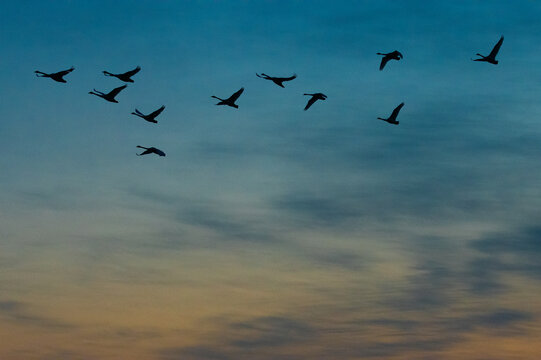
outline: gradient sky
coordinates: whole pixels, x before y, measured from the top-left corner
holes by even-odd
[[[538,359],[541,349],[541,210],[541,3],[537,1],[84,1],[0,1],[0,45],[1,113],[0,206],[0,356],[1,360],[104,359],[199,360],[412,359],[473,360]],[[103,76],[101,71],[124,72],[140,64],[142,70],[112,104],[87,94],[93,87],[105,92],[122,84],[118,79]],[[497,66],[469,61],[477,52],[488,54],[501,35],[506,35]],[[239,109],[215,106],[211,95],[226,97],[244,85],[245,91],[238,101]],[[75,66],[65,84],[35,77],[33,71],[57,71]],[[397,49],[405,55],[403,61],[391,63],[380,73],[378,53]],[[146,113],[166,104],[156,126],[129,114],[136,107]],[[278,76],[299,75],[283,89],[255,76],[256,71]],[[136,145],[155,146],[167,152],[167,157],[136,157]],[[399,126],[378,122],[403,100]],[[321,91],[329,96],[305,112],[306,93]]]

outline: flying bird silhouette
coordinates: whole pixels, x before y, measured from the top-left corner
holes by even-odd
[[[238,105],[235,104],[235,102],[240,96],[243,93],[244,89],[243,87],[240,89],[228,98],[226,99],[222,99],[214,95],[210,97],[220,100],[221,101],[215,105],[225,105],[233,107],[238,109]]]
[[[393,60],[400,60],[404,57],[403,56],[399,51],[395,50],[395,51],[388,53],[379,53],[378,51],[377,55],[383,55],[383,57],[380,64],[380,71],[383,70],[388,61]]]
[[[137,148],[141,148],[146,150],[141,153],[142,154],[135,154],[139,156],[150,154],[153,153],[158,155],[161,156],[166,156],[166,154],[161,150],[154,147],[145,147],[138,145]]]
[[[283,88],[284,88],[283,82],[288,81],[290,81],[296,78],[298,76],[295,74],[290,77],[286,78],[274,77],[272,77],[266,74],[262,73],[261,74],[261,75],[256,73],[256,77],[257,76],[264,79],[273,81],[275,84]]]
[[[474,61],[478,61],[487,62],[496,65],[498,64],[498,61],[495,59],[503,42],[504,38],[502,35],[500,39],[497,43],[493,48],[489,55],[487,56],[486,57],[478,53],[476,55],[482,57],[478,59],[471,59]]]
[[[92,90],[94,91],[89,92],[89,94],[93,94],[97,96],[101,97],[109,102],[118,103],[118,102],[115,98],[116,95],[125,88],[127,87],[127,85],[123,85],[114,89],[108,93],[106,94],[95,89]]]
[[[137,109],[135,109],[135,112],[130,113],[137,116],[138,116],[149,122],[156,123],[158,122],[154,119],[165,109],[165,106],[163,104],[160,108],[151,113],[147,115],[145,115],[142,113]]]
[[[67,82],[63,77],[71,72],[76,68],[72,67],[69,69],[65,70],[54,73],[52,73],[48,74],[37,70],[35,72],[37,77],[47,77],[52,79],[58,82],[66,83]]]
[[[113,74],[107,71],[103,71],[104,75],[108,76],[112,76],[117,78],[125,82],[129,82],[133,83],[134,82],[131,78],[132,76],[136,74],[141,70],[141,66],[137,66],[136,68],[130,71],[124,73],[118,74]]]
[[[398,125],[399,123],[400,122],[396,120],[397,117],[399,112],[404,105],[404,102],[403,102],[397,106],[393,111],[389,118],[386,118],[388,119],[378,117],[377,119],[385,121],[391,124]]]
[[[317,100],[326,100],[327,96],[325,94],[321,93],[317,93],[311,94],[306,93],[303,95],[312,96],[309,100],[307,104],[304,109],[305,111],[309,109]]]

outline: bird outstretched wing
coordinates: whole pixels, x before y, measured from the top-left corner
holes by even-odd
[[[140,71],[142,67],[138,66],[136,68],[123,74],[122,75],[130,77],[134,75]]]
[[[488,56],[488,57],[495,58],[498,53],[501,46],[503,42],[504,38],[502,35],[500,39],[498,42],[494,47]]]
[[[235,102],[240,96],[243,93],[244,89],[243,87],[240,89],[232,95],[229,97],[231,98],[227,99],[233,102]]]
[[[314,96],[312,96],[309,100],[307,104],[304,109],[305,111],[309,109],[317,100],[318,99]]]
[[[393,111],[390,117],[390,119],[397,119],[395,118],[399,115],[398,114],[403,106],[404,106],[404,102],[403,102],[397,106]]]
[[[127,85],[123,85],[123,86],[118,87],[112,90],[108,95],[113,97],[114,98],[117,94],[118,96],[118,93],[127,87]]]
[[[150,114],[149,113],[149,117],[152,117],[153,118],[159,115],[165,108],[165,107],[163,104],[162,107],[161,107]]]
[[[135,154],[139,156],[150,154],[152,153],[152,150],[150,149],[148,149],[139,154]]]
[[[166,155],[162,150],[155,148],[153,148],[154,152],[155,153],[159,155],[160,156],[166,156]]]
[[[381,61],[379,69],[381,70],[379,71],[383,70],[386,64],[389,60],[389,57],[388,56],[384,56]]]
[[[290,77],[286,78],[280,78],[280,80],[285,81],[290,81],[296,78],[297,76],[298,75],[294,74]]]
[[[63,76],[71,72],[76,68],[72,67],[70,69],[64,70],[57,73],[55,74],[58,75]]]

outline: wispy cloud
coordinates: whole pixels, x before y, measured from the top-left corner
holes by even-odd
[[[7,321],[23,326],[29,326],[47,329],[52,331],[67,330],[74,328],[76,326],[67,322],[38,314],[32,310],[30,306],[23,302],[11,300],[0,301],[0,317]]]

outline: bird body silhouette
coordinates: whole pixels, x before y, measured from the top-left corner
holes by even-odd
[[[388,53],[379,53],[378,51],[377,55],[382,55],[383,57],[381,60],[380,67],[380,71],[383,70],[388,61],[393,60],[400,60],[404,57],[403,56],[399,51],[395,50],[395,51]]]
[[[135,109],[135,112],[130,113],[137,116],[138,116],[149,122],[153,123],[157,123],[158,122],[154,119],[165,109],[165,106],[163,104],[160,108],[151,113],[147,115],[145,115],[142,113],[137,109]]]
[[[283,82],[288,81],[290,81],[296,78],[298,76],[295,74],[290,77],[285,78],[277,77],[272,77],[268,75],[263,73],[259,74],[256,73],[256,77],[257,76],[264,79],[273,81],[275,84],[283,88],[284,88]]]
[[[303,95],[311,96],[311,97],[308,102],[304,109],[305,111],[309,109],[317,100],[326,100],[327,96],[325,94],[321,93],[317,93],[311,94],[306,93]]]
[[[104,75],[109,76],[115,77],[125,82],[129,82],[133,83],[134,81],[130,78],[141,70],[141,66],[137,66],[136,68],[130,71],[124,73],[118,74],[113,74],[107,71],[103,71]]]
[[[46,77],[50,78],[55,81],[65,83],[67,82],[63,77],[71,72],[76,68],[72,67],[69,69],[65,70],[54,73],[52,73],[48,74],[37,70],[35,72],[37,77]]]
[[[478,59],[473,59],[471,60],[476,61],[487,62],[496,65],[498,64],[498,61],[495,59],[503,42],[505,36],[501,36],[500,40],[497,43],[493,48],[489,55],[487,56],[486,57],[478,53],[476,55],[482,57]]]
[[[210,96],[219,100],[221,101],[215,105],[225,105],[233,107],[237,109],[238,109],[238,105],[235,104],[235,102],[240,96],[243,93],[244,89],[243,87],[240,89],[228,98],[226,99],[222,99],[216,96]]]
[[[403,102],[397,106],[393,111],[389,118],[382,118],[378,117],[377,119],[384,121],[385,121],[391,124],[398,125],[399,123],[400,122],[396,120],[397,117],[399,112],[404,105],[404,102]]]
[[[135,155],[140,156],[145,155],[153,153],[158,155],[161,156],[166,156],[166,154],[161,150],[154,147],[145,147],[138,145],[137,148],[141,148],[146,150],[141,153]]]
[[[93,94],[97,96],[101,97],[109,102],[118,103],[118,102],[115,98],[116,95],[125,88],[127,87],[127,85],[123,85],[114,89],[108,93],[106,94],[95,89],[92,90],[94,91],[89,92],[89,94]]]

